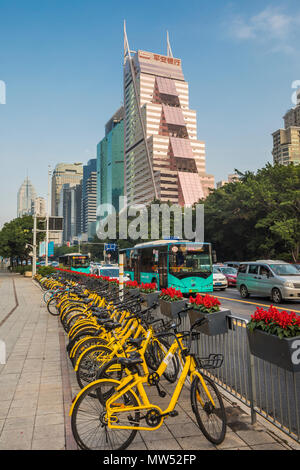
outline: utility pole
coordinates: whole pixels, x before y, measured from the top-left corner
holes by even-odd
[[[45,266],[48,266],[48,255],[49,235],[49,227],[50,199],[50,181],[51,169],[49,165],[48,167],[48,185],[47,202],[47,206],[46,225],[46,236],[45,259]]]
[[[32,267],[32,276],[33,278],[36,274],[36,267],[37,249],[37,224],[36,207],[35,209],[34,216],[33,223],[34,221],[33,228],[33,248]]]

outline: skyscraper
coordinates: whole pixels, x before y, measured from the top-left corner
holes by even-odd
[[[22,217],[23,215],[27,215],[32,214],[32,207],[36,198],[36,193],[34,188],[28,177],[26,177],[19,190],[17,196],[17,217]]]
[[[124,167],[124,192],[129,204],[138,203],[147,203],[157,198],[164,202],[168,201],[182,205],[191,205],[208,194],[208,189],[214,187],[214,176],[206,174],[205,159],[205,142],[197,140],[196,111],[189,109],[189,86],[183,75],[181,60],[173,56],[168,42],[168,56],[138,50],[132,57],[127,38],[126,31],[124,31],[124,105],[125,109],[124,118],[125,148]]]
[[[97,147],[97,205],[104,204],[111,204],[118,213],[119,209],[119,197],[124,195],[124,119],[124,108],[121,106],[106,124],[105,127],[105,136],[99,143]]]
[[[285,165],[292,163],[296,164],[300,164],[300,92],[299,90],[298,95],[297,105],[286,113],[283,118],[284,120],[284,129],[280,129],[273,133],[273,148],[272,152],[273,158],[273,162]]]
[[[83,177],[83,167],[82,163],[75,163],[71,164],[63,163],[58,163],[53,171],[52,180],[52,197],[51,212],[52,216],[58,216],[58,209],[60,198],[60,194],[63,184],[69,184],[69,188],[80,184]]]
[[[92,238],[93,233],[95,233],[96,214],[97,204],[97,158],[93,159],[90,159],[87,164],[83,166],[82,194],[82,202],[81,225],[81,234],[87,234],[87,238]]]
[[[67,183],[62,186],[60,192],[60,196],[58,208],[58,215],[63,218],[63,231],[62,242],[72,242],[80,235],[81,229],[81,217],[82,195],[82,185],[71,186]]]

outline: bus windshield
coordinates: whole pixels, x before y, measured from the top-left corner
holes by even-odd
[[[78,256],[76,257],[72,257],[71,260],[71,266],[75,268],[77,267],[80,268],[88,267],[90,263],[89,258],[88,256]]]
[[[170,247],[169,258],[170,273],[177,277],[182,277],[188,275],[207,275],[212,273],[212,267],[209,246],[205,245],[189,244],[182,245],[174,245]]]

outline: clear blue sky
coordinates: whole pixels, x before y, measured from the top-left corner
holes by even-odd
[[[169,30],[173,54],[182,59],[184,75],[190,86],[190,107],[198,112],[198,138],[205,141],[207,146],[207,171],[215,175],[216,181],[224,178],[236,168],[243,170],[256,170],[271,160],[272,132],[282,126],[282,116],[292,105],[292,83],[300,78],[300,5],[298,0],[273,1],[257,0],[248,1],[204,0],[153,0],[147,3],[140,0],[115,1],[89,0],[0,0],[0,80],[5,81],[7,89],[7,103],[0,105],[0,158],[1,162],[0,209],[0,224],[16,216],[16,199],[17,191],[27,172],[39,195],[45,196],[47,192],[47,167],[60,162],[86,161],[96,155],[96,145],[103,136],[105,123],[122,102],[123,19],[127,20],[127,30],[131,48],[166,53],[166,30]]]

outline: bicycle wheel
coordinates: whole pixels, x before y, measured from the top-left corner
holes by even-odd
[[[84,336],[80,338],[80,344],[76,350],[72,358],[71,359],[74,368],[77,362],[77,361],[84,350],[92,346],[97,345],[107,345],[108,341],[99,337],[89,336],[91,335],[86,335],[86,337],[84,340]]]
[[[54,298],[50,298],[47,303],[47,309],[50,314],[54,316],[58,316],[59,314],[59,313],[56,307],[56,299],[53,297]]]
[[[98,369],[106,362],[111,358],[112,354],[112,350],[108,347],[99,345],[100,346],[94,346],[84,351],[77,363],[76,377],[78,384],[80,388],[84,388],[88,384],[96,380]]]
[[[191,401],[192,409],[195,415],[199,427],[207,439],[214,444],[221,444],[225,438],[226,430],[226,414],[222,398],[214,382],[206,375],[201,375],[204,381],[212,400],[210,398],[204,388],[199,377],[197,376],[193,379],[191,389]],[[213,399],[214,405],[212,402]]]
[[[74,438],[80,448],[86,450],[124,450],[129,446],[137,434],[137,430],[127,429],[109,429],[106,419],[106,408],[98,398],[92,398],[93,396],[97,397],[99,393],[106,393],[106,389],[113,390],[121,383],[117,381],[102,380],[91,384],[87,388],[80,396],[76,402],[73,409],[71,419],[71,426]],[[120,412],[117,423],[121,426],[128,426],[132,423],[134,426],[138,426],[139,420],[139,411],[129,412]],[[125,394],[118,398],[118,407],[131,406],[138,406],[137,399],[130,390]]]

